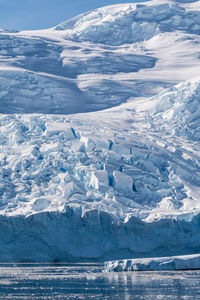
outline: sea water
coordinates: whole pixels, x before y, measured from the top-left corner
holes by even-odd
[[[200,271],[176,271],[142,272],[112,273],[107,273],[103,272],[103,264],[0,264],[0,299],[92,299],[146,299],[150,300],[161,299],[200,299]]]

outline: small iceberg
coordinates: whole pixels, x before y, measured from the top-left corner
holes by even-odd
[[[139,271],[147,271],[170,270],[189,270],[200,269],[200,254],[192,254],[194,255],[173,256],[165,257],[143,258],[129,259],[112,261],[108,261],[104,263],[104,271],[107,272],[116,272]]]

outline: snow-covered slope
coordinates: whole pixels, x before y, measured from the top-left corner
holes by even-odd
[[[200,27],[198,3],[149,1],[141,5],[129,4],[111,6],[87,13],[49,30],[26,32],[13,32],[1,31],[0,36],[0,175],[0,223],[2,229],[0,235],[0,261],[38,260],[43,261],[129,258],[133,256],[177,255],[200,251],[199,227],[200,209],[200,158],[199,154],[200,106],[200,64],[199,57]]]
[[[155,95],[164,88],[199,75],[200,19],[198,5],[198,1],[194,3],[168,2],[159,0],[146,2],[142,4],[124,4],[105,7],[85,14],[63,23],[56,27],[47,30],[16,32],[0,31],[0,76],[5,80],[0,82],[2,105],[0,112],[5,113],[23,112],[28,113],[36,112],[41,113],[71,113],[100,110],[119,105],[133,97],[143,97]],[[43,105],[37,105],[38,99],[42,99]]]

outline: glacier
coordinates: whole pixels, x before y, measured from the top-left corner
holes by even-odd
[[[165,1],[156,0],[137,4],[124,4],[109,6],[86,13],[46,30],[12,32],[7,30],[1,30],[0,35],[0,220],[1,227],[0,240],[0,262],[47,261],[100,261],[130,258],[173,256],[200,253],[199,231],[200,227],[200,158],[199,154],[200,126],[200,62],[199,57],[200,33],[199,2]]]

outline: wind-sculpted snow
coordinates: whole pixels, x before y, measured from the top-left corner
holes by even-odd
[[[19,261],[98,260],[163,255],[189,254],[200,251],[199,235],[200,195],[199,117],[200,81],[199,76],[199,11],[196,3],[170,2],[150,1],[140,5],[128,4],[106,7],[77,17],[55,28],[33,32],[0,31],[0,222],[1,226],[0,243],[0,261]]]

